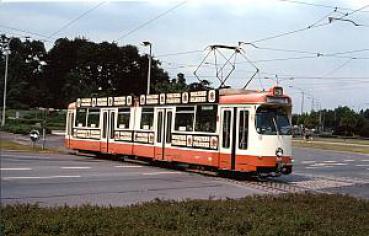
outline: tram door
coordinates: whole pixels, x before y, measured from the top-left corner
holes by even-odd
[[[101,111],[100,115],[102,116],[101,121],[101,137],[100,148],[101,152],[108,153],[109,151],[109,140],[113,140],[114,138],[114,131],[116,116],[116,109],[106,108],[102,108]]]
[[[173,108],[160,108],[156,110],[156,127],[155,148],[155,157],[153,157],[157,160],[165,160],[165,148],[170,147],[171,143],[171,131],[173,115]]]
[[[229,170],[235,170],[238,168],[236,167],[237,155],[241,152],[243,152],[248,149],[249,121],[249,112],[247,108],[235,108],[221,108],[221,129],[220,152],[220,157],[219,168]]]
[[[231,170],[235,169],[236,157],[236,147],[235,143],[236,139],[236,113],[237,115],[236,108],[221,108],[221,125],[220,154],[219,167],[220,169]]]
[[[68,148],[70,148],[70,139],[72,138],[73,134],[74,118],[74,113],[72,112],[68,112],[67,115],[67,127],[66,131],[67,137],[67,143],[66,143]]]

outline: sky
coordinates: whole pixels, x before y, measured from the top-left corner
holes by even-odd
[[[302,96],[304,92],[304,103],[303,110],[307,112],[314,108],[333,108],[347,105],[356,111],[369,107],[369,0],[242,0],[165,1],[161,0],[141,1],[35,1],[25,0],[21,1],[3,0],[0,4],[0,33],[15,36],[30,36],[34,39],[44,40],[47,48],[51,48],[56,38],[63,37],[83,37],[96,42],[117,42],[119,46],[129,44],[137,46],[142,54],[149,52],[148,48],[142,45],[143,41],[151,41],[153,56],[162,62],[162,66],[173,79],[177,73],[184,73],[188,82],[198,81],[193,73],[204,58],[205,62],[199,69],[197,73],[200,78],[209,80],[215,88],[220,85],[215,75],[215,58],[212,51],[206,59],[210,45],[223,45],[238,46],[238,42],[254,43],[241,45],[242,51],[236,55],[235,67],[226,84],[235,87],[243,87],[258,68],[259,70],[248,87],[252,89],[267,89],[278,82],[293,99],[293,110],[298,114],[301,110]],[[217,64],[225,62],[220,53],[227,59],[235,51],[221,49],[216,52]],[[231,67],[227,64],[223,71],[223,76],[227,75]],[[334,20],[328,24],[329,17]]]

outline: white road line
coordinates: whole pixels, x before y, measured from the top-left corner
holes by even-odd
[[[71,167],[59,167],[62,169],[91,169],[91,167],[82,167],[84,166],[79,167],[73,166],[69,166]]]
[[[356,160],[349,159],[348,160],[344,160],[344,162],[352,162]]]
[[[152,172],[142,173],[142,175],[154,175],[169,174],[183,174],[180,172],[174,172],[168,171],[165,171],[161,172]]]
[[[369,167],[369,164],[366,164],[362,165],[356,165],[354,166],[361,167]]]
[[[1,171],[27,171],[32,170],[32,168],[0,168]]]
[[[309,166],[311,167],[324,166],[329,166],[329,164],[321,163],[317,163]]]
[[[369,160],[360,160],[363,162],[369,162]]]
[[[349,164],[345,163],[336,163],[331,165],[340,166],[346,166]]]
[[[334,161],[328,160],[330,161],[322,161],[325,163],[336,163],[338,161]]]
[[[40,155],[39,156],[35,155],[22,155],[6,154],[1,155],[4,157],[18,157],[22,158],[20,157],[27,158],[37,158],[52,159],[48,156]]]
[[[78,175],[72,176],[65,176],[59,175],[61,176],[24,176],[8,177],[3,177],[0,179],[5,180],[9,180],[26,179],[47,179],[64,178],[77,178],[82,177]]]
[[[306,164],[315,163],[317,161],[303,161],[300,163]]]
[[[326,165],[324,166],[308,166],[304,168],[309,169],[324,168],[330,168],[335,166],[330,166]]]
[[[113,167],[118,168],[138,168],[143,167],[145,166],[133,165],[118,165]]]

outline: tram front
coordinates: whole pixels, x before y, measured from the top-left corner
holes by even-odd
[[[258,153],[260,157],[264,159],[264,163],[257,167],[257,173],[260,175],[273,175],[278,176],[281,174],[290,174],[292,171],[292,152],[291,147],[292,137],[291,114],[292,107],[290,98],[284,95],[282,87],[273,87],[268,95],[266,95],[265,102],[255,107],[255,120],[252,124],[256,127],[253,129],[255,137],[253,148],[255,153]]]

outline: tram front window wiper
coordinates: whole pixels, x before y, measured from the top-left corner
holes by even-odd
[[[289,121],[288,116],[282,109],[263,108],[259,108],[257,111],[256,116],[256,128],[258,133],[266,135],[290,135],[291,133],[291,126]]]

